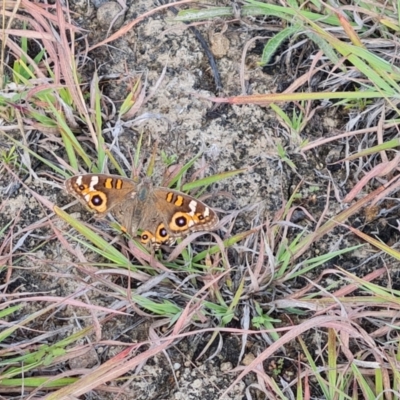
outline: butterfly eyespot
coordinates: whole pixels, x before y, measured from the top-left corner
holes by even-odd
[[[182,216],[175,218],[175,222],[178,227],[183,227],[187,225],[187,218]]]
[[[166,229],[164,228],[166,227],[161,226],[158,231],[158,234],[159,236],[164,238],[168,236],[168,233]]]
[[[92,197],[91,201],[93,205],[98,206],[102,205],[103,201],[103,199],[98,195],[96,195]]]
[[[85,190],[85,186],[82,184],[80,185],[78,186],[80,187],[78,187],[80,191],[81,191]]]
[[[152,235],[148,232],[143,232],[140,237],[141,241],[142,244],[147,245],[150,241],[152,237]]]
[[[197,215],[199,221],[200,221],[204,220],[204,216],[200,214]]]

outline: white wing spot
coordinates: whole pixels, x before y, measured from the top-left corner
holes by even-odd
[[[191,211],[188,213],[190,216],[194,216],[196,211],[197,206],[197,202],[195,200],[191,200],[189,204],[189,207]]]
[[[99,177],[97,176],[92,176],[90,183],[90,191],[95,191],[94,186],[95,185],[99,182]]]
[[[194,221],[193,220],[189,220],[188,225],[190,227],[194,225]]]
[[[204,211],[204,216],[207,217],[211,214],[210,213],[209,211],[210,211],[208,207],[206,207]]]
[[[79,176],[76,180],[76,183],[79,187],[82,183],[82,176]]]
[[[91,197],[89,194],[86,194],[84,197],[87,202],[89,202]]]

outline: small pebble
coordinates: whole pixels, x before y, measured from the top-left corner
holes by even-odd
[[[202,381],[201,379],[197,379],[195,380],[194,380],[192,384],[192,388],[198,389],[199,388],[202,386]]]
[[[251,364],[251,363],[255,358],[255,356],[251,353],[249,353],[245,355],[242,361],[242,364],[246,366],[250,364]]]
[[[116,16],[122,9],[118,3],[114,2],[107,2],[100,6],[97,11],[97,17],[99,24],[102,28],[107,30]],[[122,25],[124,21],[124,16],[122,13],[113,24],[112,28],[119,29]]]
[[[220,368],[221,372],[226,372],[232,370],[233,367],[231,362],[226,362],[222,363]]]

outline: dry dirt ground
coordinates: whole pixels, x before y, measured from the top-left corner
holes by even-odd
[[[348,191],[353,179],[344,186],[340,185],[345,173],[343,166],[327,166],[328,157],[341,158],[342,147],[326,146],[304,156],[291,152],[291,140],[269,108],[251,105],[240,106],[218,105],[204,99],[213,96],[237,95],[241,93],[239,74],[244,45],[256,36],[271,37],[274,31],[257,31],[245,23],[198,24],[198,29],[215,54],[223,88],[216,89],[209,62],[197,38],[186,24],[170,22],[175,14],[167,10],[143,21],[122,38],[90,52],[80,73],[89,80],[95,70],[102,79],[103,96],[118,105],[126,96],[131,81],[140,74],[147,83],[149,93],[156,87],[155,93],[140,111],[136,126],[117,132],[111,130],[105,136],[110,143],[117,133],[119,144],[127,159],[135,152],[139,128],[146,132],[142,155],[149,157],[156,141],[160,152],[177,157],[177,163],[185,163],[202,150],[208,174],[243,168],[249,171],[214,186],[213,190],[230,194],[213,204],[221,210],[240,210],[232,233],[244,231],[259,221],[273,218],[274,214],[291,195],[299,182],[302,201],[308,212],[317,220],[326,204],[328,182],[333,179],[342,198]],[[131,399],[141,400],[158,399],[219,399],[219,393],[229,386],[234,377],[228,371],[238,365],[241,342],[239,338],[225,334],[222,349],[215,358],[208,359],[217,349],[212,347],[200,360],[196,358],[210,337],[206,335],[197,340],[183,341],[168,351],[171,363],[162,355],[152,359],[132,381],[128,390]],[[69,279],[71,256],[60,253],[60,247],[49,240],[45,247],[36,248],[50,232],[37,228],[21,244],[20,251],[33,251],[28,263],[25,258],[9,290],[19,289],[29,292],[45,292],[60,296],[67,296],[75,291],[74,282]],[[248,94],[279,92],[295,78],[280,61],[270,69],[256,66],[265,41],[261,39],[250,45],[245,64]],[[98,43],[106,37],[112,17],[98,14],[102,1],[70,1],[75,23],[87,30],[87,39],[90,44]],[[19,229],[40,220],[47,215],[25,188],[21,188],[5,198],[1,216],[1,223],[10,223],[10,216],[19,215]],[[103,339],[132,341],[146,336],[146,322],[133,316],[116,319],[102,327]],[[320,108],[302,133],[302,137],[312,139],[331,135],[333,129],[343,129],[346,122],[336,111]],[[345,229],[339,228],[312,247],[312,251],[323,253],[340,246],[357,243]],[[66,309],[54,318],[38,322],[39,329],[71,329],[73,319],[84,321],[87,316],[75,314],[75,310]],[[67,204],[72,199],[58,188],[27,180],[30,187],[60,206]],[[128,21],[156,6],[153,0],[128,1],[124,20]],[[352,272],[368,254],[364,250],[335,261]],[[230,393],[228,399],[245,399],[246,389],[258,379],[251,374]],[[280,142],[297,168],[296,172],[278,157],[277,146]],[[85,355],[85,365],[89,367],[113,355],[97,352],[92,359]],[[327,219],[342,209],[332,190]],[[295,222],[311,230],[316,225],[300,214]],[[387,226],[378,231],[395,241],[398,232]],[[110,103],[104,103],[104,126],[113,126],[106,121],[111,117]],[[380,258],[363,266],[362,274],[380,265]],[[245,354],[258,354],[257,344],[249,341]],[[164,172],[159,157],[154,180],[161,179]],[[9,187],[9,177],[0,178],[1,194]],[[112,399],[113,395],[98,392],[95,397],[86,396],[81,398]],[[72,209],[83,218],[89,218],[80,205]],[[98,298],[91,301],[101,305],[109,305],[106,298]],[[353,221],[362,226],[365,216],[360,215]],[[46,173],[40,166],[36,171],[44,180]],[[230,5],[229,1],[220,1],[218,5]],[[298,280],[292,284],[300,286],[305,282]],[[72,367],[81,366],[79,358]]]

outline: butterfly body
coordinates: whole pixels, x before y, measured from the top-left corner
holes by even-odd
[[[164,187],[154,187],[148,178],[140,182],[115,175],[97,174],[74,175],[65,182],[66,191],[73,195],[86,205],[100,217],[110,212],[123,228],[133,236],[137,236],[137,230],[141,229],[140,239],[143,244],[150,244],[157,248],[161,245],[174,243],[175,239],[196,231],[212,231],[218,223],[218,217],[214,211],[202,202],[184,193]]]

